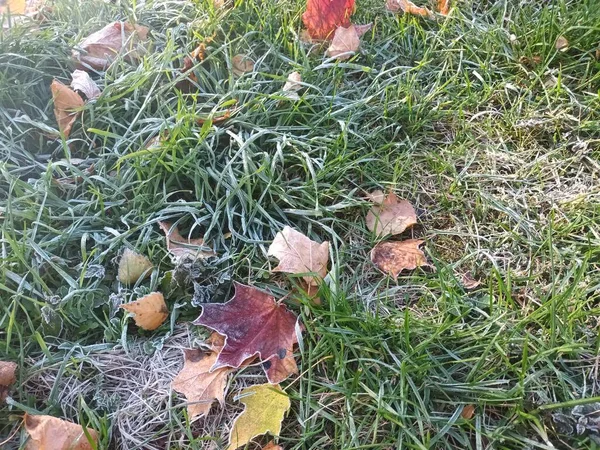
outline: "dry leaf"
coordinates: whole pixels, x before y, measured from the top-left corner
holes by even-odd
[[[595,56],[596,60],[600,61],[600,48],[598,48],[597,50],[596,48]]]
[[[438,10],[441,15],[447,16],[449,13],[450,4],[450,0],[438,0]]]
[[[147,39],[148,28],[141,26],[134,26],[127,22],[112,22],[100,30],[90,35],[80,43],[72,53],[72,57],[77,61],[81,63],[83,69],[86,65],[98,70],[104,70],[119,54],[125,54],[130,61],[138,58],[139,56],[137,48],[139,43]]]
[[[26,413],[24,417],[24,422],[25,428],[30,437],[25,448],[27,450],[91,450],[97,448],[98,442],[98,436],[95,430],[87,428],[88,435],[95,444],[94,447],[90,444],[82,426],[77,424],[54,417],[46,415],[31,415]]]
[[[283,91],[288,98],[295,100],[299,99],[298,91],[302,89],[303,87],[301,83],[302,81],[300,73],[296,71],[289,74],[286,82],[283,88]]]
[[[354,11],[355,5],[355,0],[307,0],[307,5],[306,10],[301,17],[311,38],[319,40],[330,38],[338,27],[348,27],[350,24],[350,18]]]
[[[123,253],[120,260],[118,270],[118,278],[122,283],[131,284],[136,283],[141,276],[146,277],[150,275],[153,265],[147,257],[139,254],[127,248],[126,248]]]
[[[567,50],[569,46],[569,43],[567,39],[563,36],[559,36],[556,41],[555,46],[557,50],[563,52]]]
[[[424,253],[419,248],[424,242],[423,240],[411,239],[404,241],[400,241],[382,242],[375,246],[371,252],[371,260],[381,271],[388,274],[396,279],[402,270],[413,270],[418,267],[423,266],[428,266],[427,260]]]
[[[272,441],[271,441],[261,450],[283,450],[283,447],[280,446],[276,444]]]
[[[190,419],[207,414],[211,407],[213,400],[218,400],[223,406],[224,400],[224,394],[227,382],[227,376],[230,370],[224,367],[211,372],[210,370],[216,361],[218,354],[213,352],[207,353],[197,349],[184,349],[184,367],[173,380],[172,387],[176,392],[183,393],[189,403],[187,409]]]
[[[17,368],[17,364],[13,362],[5,361],[0,361],[0,402],[3,402],[6,398],[8,394],[9,387],[16,381],[16,377],[15,373]]]
[[[274,256],[279,260],[279,264],[272,272],[285,272],[297,274],[312,274],[303,276],[303,278],[308,284],[317,285],[327,275],[327,266],[329,254],[329,244],[327,241],[320,244],[311,240],[303,234],[287,226],[285,226],[282,232],[278,232],[276,236],[268,250],[268,256]]]
[[[366,225],[369,230],[375,232],[378,236],[385,235],[394,235],[402,233],[408,228],[417,223],[416,213],[412,205],[406,200],[401,200],[391,191],[382,203],[374,205],[368,213],[366,217]]]
[[[481,282],[473,278],[471,272],[467,272],[461,276],[461,282],[464,288],[468,290],[474,289],[479,286]]]
[[[528,68],[533,68],[538,65],[542,63],[542,59],[539,55],[535,55],[531,57],[523,56],[519,58],[519,62],[525,66],[530,67]]]
[[[475,410],[475,406],[472,404],[467,404],[463,409],[461,413],[461,417],[465,419],[471,419],[474,415]]]
[[[381,190],[376,190],[370,193],[367,193],[367,199],[371,201],[372,203],[377,204],[381,204],[385,201],[386,197],[385,193]]]
[[[293,346],[285,350],[280,349],[277,356],[275,356],[268,360],[263,362],[262,367],[266,374],[269,383],[274,384],[278,384],[286,379],[290,376],[298,373],[298,368],[293,353]]]
[[[76,91],[82,92],[87,100],[91,100],[96,98],[100,96],[101,92],[97,85],[91,78],[87,72],[78,69],[73,72],[72,77],[71,87]]]
[[[126,304],[122,304],[119,306],[129,312],[134,313],[134,320],[136,325],[146,330],[154,330],[160,326],[165,321],[168,316],[168,310],[162,293],[157,292],[153,292],[133,302]]]
[[[360,36],[366,32],[371,28],[372,24],[358,26],[351,24],[348,28],[338,27],[335,32],[331,44],[325,53],[330,57],[335,57],[339,60],[348,59],[352,54],[358,50],[360,43]]]
[[[425,17],[432,17],[433,15],[432,11],[425,7],[419,7],[413,3],[409,0],[386,0],[386,7],[389,11],[396,12],[402,10],[406,14],[408,14]]]
[[[272,360],[270,365],[264,368],[269,379],[269,367],[276,366],[270,374],[280,376],[283,364],[284,370],[289,368],[289,361],[283,362],[297,341],[295,330],[297,319],[283,304],[276,303],[274,298],[265,292],[253,287],[235,283],[235,294],[233,298],[224,304],[207,304],[202,306],[202,314],[194,321],[194,325],[202,325],[212,329],[226,337],[225,344],[220,352],[212,370],[227,366],[235,368],[240,367],[247,359],[256,355],[263,361]]]
[[[54,112],[58,125],[59,129],[66,139],[69,135],[72,127],[79,113],[78,109],[84,106],[84,101],[77,93],[70,88],[54,78],[51,84],[51,89],[54,106]]]
[[[248,56],[240,54],[236,54],[232,59],[232,69],[235,76],[240,77],[244,74],[250,72],[254,71],[254,63]]]
[[[306,283],[304,280],[298,280],[298,289],[301,294],[309,298],[313,304],[320,305],[322,303],[320,298],[318,295],[319,290],[319,286],[314,285]]]
[[[0,2],[0,14],[4,14],[19,15],[25,14],[26,6],[26,0],[5,0]]]
[[[175,262],[180,262],[187,259],[192,260],[209,258],[217,255],[213,251],[200,249],[205,246],[204,244],[204,239],[200,238],[194,239],[186,239],[182,237],[178,230],[177,226],[174,226],[167,222],[159,221],[158,224],[162,231],[165,233],[168,251],[170,252]]]
[[[245,405],[245,409],[235,420],[230,435],[227,450],[234,450],[241,446],[246,444],[251,441],[254,437],[267,433],[278,437],[281,430],[281,426],[285,413],[289,410],[291,403],[289,397],[286,396],[278,385],[263,384],[249,387],[243,390],[240,395],[240,402]]]

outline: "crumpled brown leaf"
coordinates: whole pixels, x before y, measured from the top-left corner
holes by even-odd
[[[6,398],[8,394],[8,388],[16,381],[16,377],[15,373],[17,368],[17,364],[13,362],[5,361],[0,361],[0,402],[3,402]]]
[[[378,235],[394,235],[402,233],[408,228],[417,223],[417,217],[413,206],[406,200],[401,200],[391,191],[384,200],[379,204],[375,204],[368,213],[366,217],[366,225],[369,230],[374,232]],[[378,202],[381,198],[380,191],[375,191],[372,195]]]
[[[240,54],[236,54],[232,59],[232,68],[233,72],[236,77],[241,77],[243,74],[254,71],[254,62],[246,55]]]
[[[433,17],[432,11],[425,7],[419,7],[409,0],[386,0],[386,9],[393,12],[402,11],[406,14],[409,14],[424,17]]]
[[[174,226],[167,222],[159,221],[158,224],[162,231],[165,233],[167,245],[167,249],[172,256],[175,262],[179,262],[188,259],[192,260],[210,258],[208,257],[217,256],[215,252],[208,250],[203,250],[198,247],[205,247],[204,243],[204,239],[200,238],[194,239],[186,239],[182,237],[178,230],[177,226]]]
[[[315,275],[306,275],[302,277],[308,284],[317,285],[327,275],[327,266],[329,254],[329,244],[327,241],[320,244],[311,240],[303,234],[287,226],[280,233],[279,231],[268,250],[268,256],[275,256],[279,261],[279,265],[272,270],[275,272],[284,272],[298,274],[305,274],[310,273]]]
[[[24,420],[25,429],[30,436],[26,446],[26,450],[90,450],[97,448],[98,436],[95,430],[87,428],[87,431],[91,439],[95,444],[94,448],[90,443],[81,425],[77,424],[54,417],[46,415],[32,415],[25,413]]]
[[[404,270],[413,270],[418,267],[423,266],[429,266],[425,255],[419,247],[425,242],[423,240],[413,239],[400,241],[381,242],[372,249],[371,254],[371,260],[381,271],[390,275],[395,279]]]
[[[344,60],[349,58],[352,54],[358,50],[360,43],[360,37],[371,28],[372,24],[362,25],[357,25],[351,24],[348,28],[338,27],[335,32],[331,43],[326,52],[327,56],[331,57],[335,57],[339,60]]]
[[[153,292],[133,302],[120,305],[120,307],[134,314],[134,320],[137,326],[146,330],[154,330],[160,326],[166,320],[169,312],[162,293],[157,292]]]
[[[80,112],[78,109],[84,106],[84,102],[80,95],[67,86],[54,78],[50,86],[54,104],[54,112],[58,125],[59,129],[63,134],[65,138],[68,138],[73,125]]]
[[[138,48],[141,41],[146,41],[149,28],[137,25],[133,25],[128,22],[120,22],[116,21],[109,24],[100,30],[91,34],[80,43],[72,52],[72,57],[80,64],[81,68],[86,69],[86,66],[99,70],[105,70],[117,56],[122,54],[126,55],[128,60],[132,61],[138,58],[140,53]]]
[[[101,92],[99,88],[96,83],[92,80],[90,76],[87,72],[78,69],[73,72],[72,77],[71,87],[76,91],[80,92],[84,95],[87,100],[91,100],[96,98],[100,96]]]
[[[119,264],[118,271],[118,278],[122,283],[131,284],[137,282],[140,276],[144,276],[144,278],[150,275],[153,266],[150,260],[146,256],[139,254],[128,248],[123,251]]]

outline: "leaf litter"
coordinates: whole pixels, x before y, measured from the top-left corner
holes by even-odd
[[[133,302],[125,304],[121,304],[120,308],[134,314],[134,320],[137,326],[146,330],[154,330],[164,323],[169,314],[167,306],[165,302],[163,294],[158,292],[153,292]]]

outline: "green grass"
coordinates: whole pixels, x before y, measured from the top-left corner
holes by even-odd
[[[285,224],[331,245],[331,271],[321,291],[323,306],[289,303],[307,326],[298,356],[302,376],[282,384],[293,400],[279,440],[285,449],[594,449],[600,446],[593,412],[579,421],[589,423],[583,435],[573,431],[581,406],[598,402],[598,328],[600,276],[600,62],[594,56],[600,42],[600,11],[596,0],[525,2],[509,0],[458,3],[449,18],[434,21],[388,14],[380,2],[359,0],[355,23],[374,22],[373,30],[362,38],[362,53],[340,64],[299,43],[303,2],[240,1],[230,10],[214,10],[209,2],[56,1],[43,24],[22,24],[0,35],[0,358],[17,361],[20,371],[8,405],[0,407],[0,437],[16,431],[23,412],[41,412],[88,424],[101,432],[101,448],[222,448],[238,404],[234,398],[240,386],[262,380],[252,368],[241,372],[232,381],[225,410],[215,406],[210,417],[190,425],[181,401],[167,390],[170,380],[155,380],[156,421],[128,437],[114,414],[127,406],[101,395],[111,381],[110,360],[124,372],[130,357],[142,377],[147,358],[154,362],[202,338],[202,329],[180,327],[199,314],[190,277],[213,293],[215,302],[229,299],[231,279],[252,283],[283,296],[292,288],[287,276],[270,276],[266,248]],[[49,87],[52,78],[70,82],[70,51],[80,39],[119,18],[150,26],[151,47],[138,66],[117,60],[106,73],[94,75],[104,93],[86,106],[67,142],[48,137],[56,126]],[[405,273],[396,282],[383,276],[369,261],[369,251],[378,239],[365,229],[366,191],[391,188],[419,208],[419,225],[404,235],[426,239],[426,251],[437,270]],[[181,267],[169,274],[181,282],[172,286],[163,276],[173,268],[156,221],[169,220],[205,238],[220,256],[201,267]],[[154,332],[139,332],[113,305],[158,288],[165,292],[172,320]],[[152,277],[129,290],[116,281],[116,260],[125,246],[146,254],[156,264]],[[214,35],[204,62],[193,69],[199,84],[189,95],[176,89],[182,60],[199,42]],[[280,92],[288,73],[299,70],[306,85],[299,102],[288,101]],[[231,71],[231,58],[241,52],[255,59],[255,71],[236,80]],[[223,123],[196,123],[235,106],[236,113]],[[466,292],[459,277],[469,270],[483,284]],[[53,178],[82,177],[75,186],[57,186]],[[8,449],[23,445],[27,433],[18,430]],[[558,53],[554,43],[563,34],[571,48]],[[477,407],[471,420],[460,417],[464,405]],[[559,426],[557,412],[569,417],[573,430]],[[146,148],[149,139],[166,135],[160,146]]]

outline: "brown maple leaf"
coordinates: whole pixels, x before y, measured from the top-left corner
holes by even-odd
[[[337,27],[348,27],[350,24],[350,18],[354,11],[355,5],[355,0],[307,0],[307,5],[306,10],[302,16],[303,23],[306,27],[309,34],[312,39],[330,39]]]
[[[428,266],[427,260],[423,251],[419,248],[424,242],[423,240],[413,239],[402,241],[381,242],[372,249],[371,254],[371,261],[382,271],[390,275],[395,279],[404,270],[413,270],[418,267],[423,266]]]
[[[216,352],[206,353],[198,349],[184,349],[184,366],[177,376],[172,380],[172,388],[178,392],[184,394],[189,403],[187,408],[190,419],[207,414],[211,407],[213,400],[218,400],[223,406],[224,400],[224,394],[227,382],[227,376],[230,371],[228,368],[222,368],[210,371],[218,356]]]
[[[63,134],[66,139],[69,135],[72,127],[80,112],[79,109],[84,106],[84,102],[80,95],[66,85],[55,79],[52,82],[50,87],[51,89],[54,106],[54,112],[59,129]]]
[[[177,226],[174,226],[167,222],[160,221],[157,223],[166,236],[167,248],[173,257],[173,259],[177,262],[187,259],[191,259],[191,260],[208,258],[216,255],[217,254],[209,250],[203,250],[200,248],[205,247],[204,239],[200,238],[194,239],[186,239],[182,237],[178,230]]]
[[[218,356],[217,360],[211,370],[215,370],[222,367],[229,367],[238,368],[249,358],[256,355],[264,362],[270,360],[272,365],[265,369],[269,377],[269,368],[276,365],[278,374],[284,369],[289,368],[289,361],[283,362],[297,341],[295,330],[297,317],[282,304],[277,303],[271,295],[254,287],[235,283],[235,294],[232,299],[223,304],[208,304],[202,306],[202,313],[194,323],[196,325],[203,325],[225,336],[225,343]]]
[[[417,223],[416,213],[412,205],[406,200],[401,200],[391,191],[382,203],[374,205],[368,213],[366,217],[366,223],[367,227],[370,231],[374,231],[378,235],[393,235],[402,233],[409,227]]]
[[[30,437],[27,443],[26,450],[90,450],[97,448],[98,436],[95,430],[87,428],[87,435],[81,425],[47,415],[32,415],[25,413],[24,420],[25,429]],[[87,436],[94,442],[94,446],[91,445]]]
[[[308,274],[302,277],[308,284],[317,285],[327,275],[327,266],[329,254],[329,244],[327,241],[320,244],[311,240],[303,234],[287,226],[280,233],[279,231],[268,250],[268,256],[275,256],[279,261],[279,265],[272,271],[277,272],[284,272],[298,274]]]
[[[16,377],[15,373],[17,368],[17,364],[13,362],[5,361],[0,361],[0,403],[6,399],[10,385],[11,385],[16,381]]]

